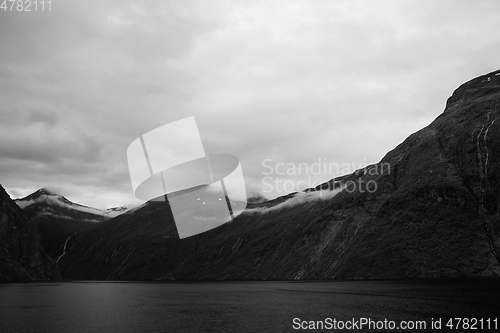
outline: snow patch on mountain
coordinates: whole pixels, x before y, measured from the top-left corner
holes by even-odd
[[[15,203],[22,209],[30,206],[36,203],[45,203],[50,206],[58,206],[65,209],[73,210],[103,217],[106,219],[116,217],[136,207],[132,205],[126,205],[118,207],[115,207],[104,210],[86,206],[74,203],[62,196],[43,188],[24,198],[15,200]],[[52,211],[48,214],[54,214]]]

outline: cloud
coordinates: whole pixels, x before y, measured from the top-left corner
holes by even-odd
[[[249,208],[244,210],[243,213],[258,213],[263,214],[284,209],[298,205],[307,203],[318,200],[328,200],[335,196],[342,191],[345,187],[334,190],[326,190],[306,192],[298,192],[292,197],[274,206],[268,207],[263,207]]]
[[[26,120],[27,123],[40,123],[45,125],[49,127],[52,127],[56,125],[59,121],[59,116],[57,113],[46,110],[43,110],[37,109],[35,110],[31,110],[27,119]]]
[[[0,155],[5,159],[12,159],[43,163],[51,164],[55,166],[64,163],[78,163],[87,164],[96,161],[101,153],[102,149],[101,144],[98,139],[82,132],[78,133],[72,133],[59,129],[48,129],[35,123],[35,126],[27,126],[12,132],[4,131],[0,133]]]
[[[126,152],[128,145],[140,135],[166,123],[195,115],[207,153],[226,153],[238,156],[250,191],[263,191],[262,161],[267,158],[286,163],[316,162],[321,157],[339,163],[374,163],[413,132],[426,125],[442,112],[447,98],[457,86],[473,77],[497,69],[500,36],[491,32],[500,29],[497,13],[500,5],[496,0],[474,3],[467,1],[277,1],[83,1],[70,0],[53,4],[51,13],[0,13],[0,181],[12,193],[26,194],[43,186],[58,186],[73,201],[102,208],[134,201],[127,169]],[[311,180],[321,182],[337,175],[317,175]],[[268,196],[286,195],[277,191]]]

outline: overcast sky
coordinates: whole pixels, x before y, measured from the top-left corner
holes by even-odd
[[[281,163],[335,163],[352,165],[352,171],[359,166],[375,163],[412,133],[427,125],[443,111],[446,100],[459,85],[477,76],[500,68],[500,1],[194,1],[84,1],[52,0],[51,12],[0,12],[0,182],[13,197],[22,197],[41,187],[48,187],[78,203],[103,208],[134,202],[127,162],[127,146],[138,137],[159,126],[190,116],[195,117],[207,153],[227,153],[239,157],[249,192],[263,192],[269,198],[287,191],[274,185],[279,180],[295,184],[300,180],[316,185],[340,174],[279,175]]]

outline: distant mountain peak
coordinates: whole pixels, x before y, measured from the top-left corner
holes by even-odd
[[[56,264],[47,256],[42,247],[40,241],[40,236],[34,224],[21,212],[20,208],[15,205],[10,197],[0,184],[0,229],[7,232],[0,233],[0,250],[2,261],[0,272],[0,281],[4,282],[25,281],[52,280],[58,278],[58,270]]]
[[[34,193],[37,193],[43,195],[43,194],[48,195],[57,195],[56,193],[44,187],[42,188],[41,188]]]
[[[36,191],[22,198],[13,200],[22,208],[24,208],[37,202],[51,200],[51,201],[58,200],[65,203],[72,203],[63,196],[56,193],[46,188],[41,188]]]
[[[115,217],[124,213],[134,207],[130,205],[112,208],[105,210],[90,207],[72,202],[65,197],[46,188],[40,188],[40,189],[23,198],[13,200],[22,210],[35,205],[39,206],[43,206],[44,214],[63,216],[71,216],[75,214],[70,211],[87,214],[84,219],[96,222]]]

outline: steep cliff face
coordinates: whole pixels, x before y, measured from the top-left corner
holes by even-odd
[[[500,213],[498,209],[500,188],[500,111],[500,70],[467,82],[458,88],[448,100],[445,111],[430,125],[411,135],[376,164],[321,185],[314,189],[347,187],[336,195],[313,200],[300,200],[292,194],[276,200],[252,205],[232,222],[196,237],[178,240],[168,204],[149,204],[135,212],[104,222],[88,232],[77,235],[68,246],[68,252],[60,264],[66,277],[90,279],[306,279],[472,276],[500,276]]]
[[[46,255],[40,244],[40,237],[35,227],[23,214],[21,210],[10,198],[1,185],[0,187],[0,282],[31,281],[42,281],[58,279],[59,275],[56,265],[53,260]]]
[[[92,228],[95,224],[111,218],[106,215],[106,211],[103,211],[71,202],[63,196],[44,188],[42,188],[23,198],[13,200],[22,210],[24,215],[35,225],[40,237],[42,246],[46,253],[53,259],[57,261],[64,253],[64,247],[68,239],[77,232]]]
[[[371,207],[373,212],[363,225],[347,255],[345,264],[335,274],[342,277],[430,276],[494,275],[500,274],[498,196],[500,189],[500,170],[498,164],[500,153],[500,124],[496,120],[500,113],[500,72],[496,71],[469,81],[458,88],[448,100],[445,111],[427,127],[413,134],[382,159],[381,163],[390,164],[391,172],[378,178],[379,190],[373,196],[356,193],[351,197],[362,200],[364,207]]]

